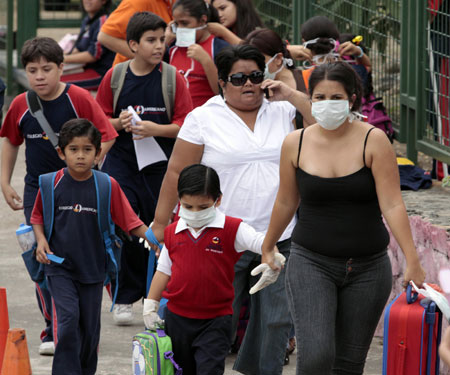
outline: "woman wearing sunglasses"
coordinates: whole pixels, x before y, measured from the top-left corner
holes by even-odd
[[[293,121],[296,109],[302,112],[307,122],[314,123],[310,110],[310,102],[307,96],[279,82],[277,88],[271,95],[281,101],[273,102],[265,99],[262,85],[264,77],[265,59],[256,47],[245,45],[225,47],[215,58],[222,96],[215,96],[202,106],[195,109],[187,116],[178,136],[161,189],[152,229],[159,240],[163,240],[165,227],[177,202],[176,186],[180,171],[189,164],[200,163],[210,166],[218,172],[223,190],[221,209],[226,215],[242,218],[258,231],[265,231],[269,224],[271,208],[274,204],[279,178],[279,157],[283,140],[287,134],[294,130]],[[235,370],[245,374],[274,375],[282,373],[286,343],[291,324],[287,310],[287,301],[284,286],[284,270],[276,282],[252,297],[249,324],[235,364]],[[245,252],[235,267],[235,299],[246,294],[257,278],[250,278],[250,271],[260,263],[260,256]],[[279,250],[287,259],[290,247],[290,234],[295,224],[294,218],[278,242]]]

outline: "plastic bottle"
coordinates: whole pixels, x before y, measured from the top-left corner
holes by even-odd
[[[34,234],[33,229],[31,226],[21,223],[19,227],[16,231],[16,235],[20,246],[21,247],[23,252],[27,251],[32,249],[36,242]]]

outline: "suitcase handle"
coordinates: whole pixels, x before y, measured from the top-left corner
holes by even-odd
[[[408,283],[408,285],[406,289],[406,295],[407,303],[410,304],[414,303],[417,299],[418,297],[418,293],[414,291],[413,292],[412,285]]]

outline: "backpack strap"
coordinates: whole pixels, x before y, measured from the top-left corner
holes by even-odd
[[[96,189],[97,209],[97,215],[100,231],[104,242],[106,254],[111,260],[115,267],[116,280],[115,285],[115,290],[113,296],[113,301],[111,309],[112,312],[118,292],[119,269],[119,265],[114,254],[112,247],[113,247],[112,238],[115,234],[115,226],[111,217],[111,181],[109,175],[105,173],[96,170],[92,170]]]
[[[26,95],[26,99],[29,110],[31,115],[37,120],[39,125],[48,137],[54,148],[58,148],[58,136],[56,135],[44,114],[42,105],[38,96],[36,92],[32,90],[28,90]]]
[[[173,66],[162,61],[162,76],[161,80],[162,88],[163,99],[165,104],[167,114],[171,123],[174,107],[176,88],[176,68]]]
[[[50,235],[51,237],[54,221],[54,187],[56,172],[44,174],[39,176],[39,188],[40,188],[43,207],[44,230],[48,243],[50,240]]]
[[[119,97],[125,80],[125,76],[130,63],[130,59],[126,61],[118,64],[114,66],[111,78],[111,82],[110,85],[112,90],[113,98],[113,113],[115,113],[116,108]]]

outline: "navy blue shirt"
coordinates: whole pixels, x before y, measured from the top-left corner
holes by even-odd
[[[49,244],[51,250],[55,255],[65,258],[64,262],[60,265],[53,263],[46,265],[45,272],[50,276],[63,275],[84,283],[104,282],[106,269],[106,254],[103,241],[98,227],[96,190],[93,176],[86,181],[75,181],[65,168],[64,175],[55,186],[54,195],[54,225]]]
[[[78,38],[75,47],[80,52],[88,51],[91,55],[95,57],[96,61],[85,66],[85,69],[93,69],[101,75],[104,75],[112,65],[115,55],[116,54],[99,43],[97,39],[100,30],[107,17],[106,15],[103,15],[92,20],[87,16],[83,19]]]
[[[136,76],[129,67],[126,74],[124,84],[119,97],[113,118],[118,118],[122,110],[126,110],[129,105],[133,107],[142,120],[148,120],[160,124],[170,124],[162,94],[160,64],[158,64],[149,74],[142,76]],[[131,175],[138,173],[139,171],[135,154],[134,144],[132,138],[132,133],[121,130],[113,146],[109,152],[101,170],[117,178],[126,171]],[[168,158],[170,157],[175,142],[175,138],[158,137],[154,137]],[[160,171],[164,174],[167,167],[167,161],[156,163],[146,167],[143,171],[151,169],[154,172]]]

